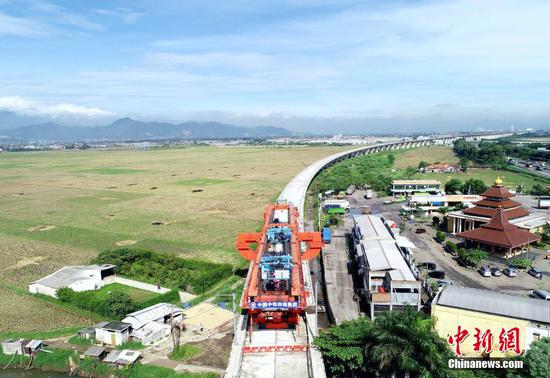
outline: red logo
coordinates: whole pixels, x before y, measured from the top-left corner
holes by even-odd
[[[519,327],[514,327],[506,331],[503,327],[499,336],[499,351],[503,353],[508,352],[506,351],[511,350],[517,355],[521,355],[519,336]]]
[[[516,355],[521,355],[519,332],[519,327],[514,327],[506,330],[502,327],[498,339],[500,352],[505,353],[512,350]],[[490,354],[493,349],[493,335],[490,329],[487,329],[483,331],[479,328],[475,327],[473,350],[478,353]],[[462,356],[461,345],[465,339],[469,336],[470,332],[459,325],[457,328],[457,333],[448,337],[447,342],[454,347],[454,351],[457,356]]]
[[[455,347],[455,354],[459,356],[463,355],[462,354],[460,347],[460,345],[469,334],[468,330],[463,329],[459,324],[457,332],[454,336],[449,336],[448,340],[449,344],[454,345]]]

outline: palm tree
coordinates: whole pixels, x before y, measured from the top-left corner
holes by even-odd
[[[408,307],[402,312],[386,312],[375,319],[367,342],[365,346],[367,369],[372,372],[376,372],[383,376],[401,375],[406,374],[421,377],[450,377],[447,362],[451,355],[445,341],[432,330],[432,320]]]

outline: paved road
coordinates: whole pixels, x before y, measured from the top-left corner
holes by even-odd
[[[353,300],[354,295],[354,291],[352,275],[348,274],[347,265],[349,252],[346,237],[346,233],[351,233],[352,221],[349,216],[344,219],[344,225],[338,227],[334,227],[332,231],[332,240],[330,244],[326,244],[322,254],[327,295],[327,304],[330,308],[334,318],[335,323],[339,324],[343,321],[359,318],[360,314],[357,302]]]

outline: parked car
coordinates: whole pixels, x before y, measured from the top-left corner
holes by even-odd
[[[435,279],[444,279],[445,277],[445,272],[440,270],[435,270],[428,272],[428,276]]]
[[[415,231],[416,234],[424,234],[426,233],[426,229],[422,228],[417,228]]]
[[[419,269],[426,269],[432,271],[437,269],[437,265],[435,263],[431,262],[421,262],[423,263],[419,263],[418,266]]]
[[[491,277],[491,272],[489,268],[487,267],[481,267],[479,271],[482,276],[487,277]]]
[[[509,277],[516,277],[517,273],[517,271],[515,267],[508,267],[503,270],[503,273]]]
[[[535,268],[533,267],[528,271],[528,275],[529,274],[538,279],[542,279],[542,273]]]
[[[491,270],[492,275],[496,277],[500,277],[502,274],[501,270],[497,267],[493,268]]]
[[[543,300],[550,301],[550,292],[540,289],[536,289],[538,290],[534,290],[530,295],[530,297]]]
[[[455,283],[451,282],[453,281],[447,280],[442,279],[437,281],[439,287],[441,287],[449,285],[453,285]]]

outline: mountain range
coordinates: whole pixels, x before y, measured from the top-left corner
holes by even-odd
[[[107,140],[111,141],[130,140],[147,140],[178,139],[189,140],[198,139],[276,137],[292,136],[297,134],[285,128],[267,126],[247,127],[238,126],[216,122],[187,122],[176,124],[161,122],[145,122],[127,118],[121,118],[106,126],[78,127],[66,126],[51,122],[31,125],[4,130],[0,130],[0,140],[21,141],[57,142],[92,141]]]

